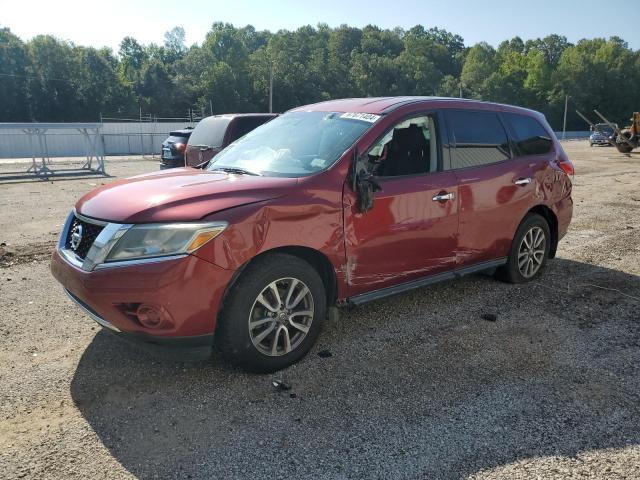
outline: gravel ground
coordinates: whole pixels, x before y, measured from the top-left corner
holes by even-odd
[[[317,346],[304,361],[275,376],[293,387],[287,391],[274,390],[271,375],[246,374],[218,360],[196,364],[180,364],[155,359],[104,332],[72,305],[49,273],[48,257],[62,222],[75,199],[99,183],[159,168],[154,162],[137,159],[107,163],[112,178],[73,177],[46,182],[29,178],[2,180],[24,166],[0,165],[0,306],[0,477],[5,478],[378,478],[640,478],[640,152],[626,157],[609,148],[589,148],[585,142],[567,142],[564,146],[576,165],[574,222],[555,259],[537,283],[520,286],[506,285],[480,274],[347,310],[326,324]],[[481,318],[488,313],[497,315],[496,322]],[[332,355],[317,355],[327,349]]]

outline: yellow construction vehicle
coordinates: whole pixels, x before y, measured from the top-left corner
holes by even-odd
[[[640,147],[640,112],[634,112],[631,121],[631,125],[619,130],[616,140],[615,145],[618,150],[623,153],[630,153],[635,148]]]

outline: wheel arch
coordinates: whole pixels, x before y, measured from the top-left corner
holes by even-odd
[[[534,213],[540,215],[547,221],[551,235],[551,241],[549,253],[549,258],[555,258],[556,253],[559,240],[558,235],[558,220],[556,215],[551,208],[543,204],[539,204],[530,209],[523,218],[520,223],[525,219],[527,215]]]
[[[266,256],[276,253],[282,253],[291,255],[299,258],[307,262],[320,275],[325,287],[327,299],[327,306],[334,304],[337,298],[337,291],[338,287],[336,273],[332,264],[326,255],[319,251],[309,247],[290,245],[292,246],[283,246],[263,251],[246,262],[235,272],[225,291],[223,298],[226,298],[230,290],[247,267],[253,263]]]

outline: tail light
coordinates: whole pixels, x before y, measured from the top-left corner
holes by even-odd
[[[568,175],[573,176],[575,175],[575,171],[573,163],[568,159],[562,159],[557,162],[559,167]]]
[[[183,152],[186,148],[186,144],[182,143],[175,143],[174,145],[174,149],[179,152]]]

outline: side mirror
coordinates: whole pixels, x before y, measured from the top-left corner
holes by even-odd
[[[373,208],[374,198],[374,192],[383,190],[371,173],[366,170],[365,164],[359,155],[357,148],[354,148],[350,177],[351,176],[352,190],[357,194],[358,200],[358,206],[361,213],[365,213]]]
[[[374,176],[367,172],[361,171],[356,178],[356,191],[358,198],[358,206],[361,213],[365,213],[373,208],[374,200],[374,193],[377,191],[381,191],[382,189],[378,182],[376,181]]]

